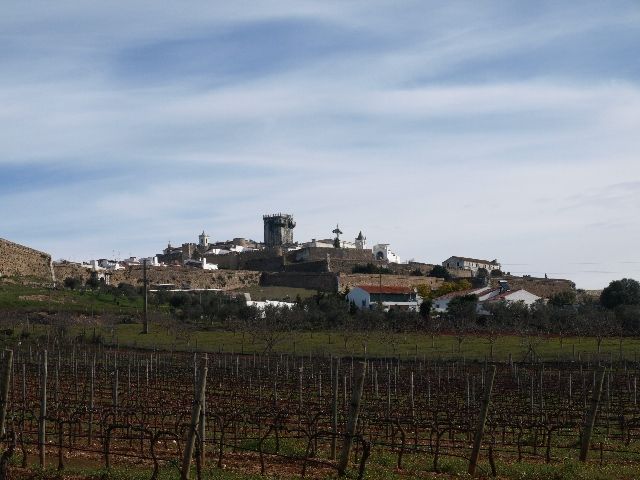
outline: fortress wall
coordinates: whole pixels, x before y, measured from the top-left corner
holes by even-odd
[[[395,275],[385,274],[381,275],[375,274],[344,274],[342,273],[338,275],[339,289],[343,290],[347,287],[351,288],[360,285],[380,285],[380,283],[384,286],[397,286],[414,287],[420,285],[429,285],[431,289],[435,289],[444,282],[442,279],[433,277]]]
[[[309,261],[317,261],[326,260],[328,254],[331,260],[351,260],[360,262],[365,264],[373,260],[372,249],[354,249],[332,248],[308,247],[300,250],[293,251],[288,254],[288,260],[292,262]]]
[[[282,270],[282,262],[281,250],[275,249],[267,249],[269,250],[235,253],[231,253],[223,255],[206,255],[207,263],[216,264],[222,269],[236,270],[277,271]]]
[[[491,283],[494,287],[498,287],[498,280],[503,279],[507,281],[511,290],[523,289],[543,298],[548,298],[558,293],[569,290],[575,290],[575,285],[572,281],[564,279],[550,279],[531,277],[518,277],[506,276],[498,278],[492,278]]]
[[[218,288],[224,290],[232,290],[259,284],[260,272],[237,270],[204,270],[186,267],[150,267],[146,270],[150,284],[173,284],[178,288]],[[142,286],[143,272],[142,266],[132,266],[125,269],[113,272],[110,277],[110,284],[116,286],[120,283],[126,283],[136,286]],[[61,280],[68,277],[77,277],[85,281],[90,278],[91,271],[78,265],[69,264],[55,265],[57,277]]]
[[[337,276],[332,273],[281,272],[263,272],[260,278],[260,286],[274,286],[298,288],[302,288],[327,292],[338,292],[338,283]]]
[[[473,277],[473,273],[471,270],[461,269],[447,268],[447,270],[451,275],[454,278],[460,279],[465,278],[471,278]]]
[[[326,260],[307,262],[287,264],[283,266],[284,272],[306,272],[321,273],[329,271],[329,267]]]
[[[43,280],[49,282],[55,282],[55,279],[51,256],[48,254],[13,242],[0,238],[0,276],[10,276],[31,277],[38,280]]]

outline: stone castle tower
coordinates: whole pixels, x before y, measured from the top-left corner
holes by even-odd
[[[293,229],[296,225],[292,215],[279,213],[277,214],[265,215],[263,216],[264,226],[264,242],[266,247],[276,247],[293,244]]]

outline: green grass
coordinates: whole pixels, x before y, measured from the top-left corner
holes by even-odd
[[[134,300],[97,291],[85,290],[52,289],[46,287],[27,285],[2,280],[0,284],[0,311],[33,311],[64,312],[88,314],[108,313],[130,315],[138,314],[142,309],[142,299],[138,298]]]
[[[469,360],[479,360],[490,359],[490,342],[484,337],[466,337],[460,346],[455,336],[449,335],[430,336],[418,333],[391,333],[373,332],[365,336],[360,333],[322,332],[287,332],[282,334],[273,351],[283,353],[331,355],[362,355],[366,352],[368,356],[392,356],[408,358],[418,355],[433,359],[465,358]],[[141,334],[141,324],[118,324],[111,326],[102,326],[95,330],[109,343],[138,348],[195,351],[249,353],[259,353],[264,351],[264,339],[249,333],[233,332],[225,330],[189,330],[185,328],[171,327],[152,324],[148,335]],[[596,338],[584,337],[564,338],[562,343],[558,337],[535,338],[535,350],[541,359],[546,361],[576,359],[586,360],[597,353]],[[493,359],[497,361],[507,361],[510,354],[515,362],[526,358],[529,347],[529,338],[512,335],[506,335],[496,338],[493,348]],[[618,338],[603,339],[600,353],[606,358],[619,359],[622,352],[623,358],[631,360],[640,356],[640,338],[623,338],[621,344]]]

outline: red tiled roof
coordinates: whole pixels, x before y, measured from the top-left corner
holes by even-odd
[[[484,301],[489,302],[497,301],[505,299],[512,294],[521,290],[523,289],[517,289],[515,290],[510,290],[492,297]]]
[[[451,292],[443,295],[436,298],[436,300],[451,298],[474,294],[474,295],[481,296],[489,292],[490,290],[489,288],[481,289],[477,288],[468,289],[464,290]]]
[[[357,288],[360,288],[371,294],[374,293],[402,294],[409,294],[414,293],[414,289],[410,287],[394,286],[386,286],[362,285],[358,285]]]
[[[497,260],[490,260],[492,261],[487,260],[468,257],[458,256],[454,256],[449,258],[457,258],[462,260],[465,261],[476,263],[488,264],[493,265],[499,265],[499,261],[498,263]]]

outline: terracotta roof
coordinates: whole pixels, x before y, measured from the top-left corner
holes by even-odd
[[[522,290],[524,289],[518,289],[514,290],[510,290],[492,297],[484,301],[488,302],[499,301],[505,299],[512,294]]]
[[[369,293],[378,293],[401,294],[409,294],[414,293],[414,289],[410,287],[396,286],[390,286],[366,285],[357,285],[356,287],[364,290]]]
[[[477,263],[491,264],[495,265],[499,265],[499,261],[498,263],[497,260],[488,261],[490,260],[478,259],[469,257],[458,256],[454,256],[449,258],[457,258],[462,260],[465,261]]]
[[[436,298],[436,300],[452,298],[468,295],[474,295],[481,296],[487,293],[492,289],[486,288],[473,288],[464,290],[451,292],[443,295]]]

